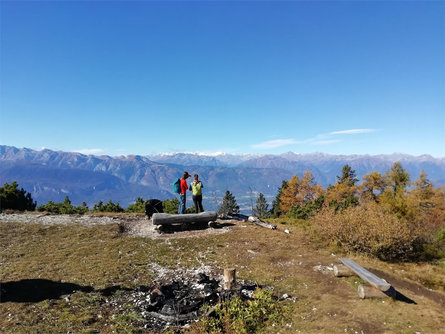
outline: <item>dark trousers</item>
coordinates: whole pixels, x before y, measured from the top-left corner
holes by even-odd
[[[193,200],[195,208],[195,213],[204,212],[203,206],[202,203],[202,195],[193,195]]]

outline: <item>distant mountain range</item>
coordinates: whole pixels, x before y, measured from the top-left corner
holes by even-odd
[[[436,186],[445,185],[445,158],[434,158],[428,155],[414,156],[403,154],[381,155],[330,155],[321,153],[309,154],[298,154],[291,152],[278,155],[241,155],[223,154],[207,155],[191,153],[161,154],[146,156],[133,155],[116,157],[87,155],[78,153],[55,151],[47,149],[41,151],[0,145],[0,184],[16,181],[40,204],[44,204],[49,200],[57,202],[62,201],[67,195],[76,206],[84,200],[91,207],[100,200],[118,202],[124,207],[134,202],[136,197],[166,199],[175,197],[172,187],[173,181],[185,171],[199,174],[204,184],[204,205],[206,209],[214,209],[219,205],[226,190],[230,190],[235,196],[242,209],[247,212],[255,201],[259,192],[263,192],[270,204],[283,180],[289,180],[294,174],[301,175],[309,168],[317,181],[324,186],[335,183],[336,177],[346,163],[356,171],[359,178],[372,171],[384,172],[399,160],[414,181],[423,169]]]

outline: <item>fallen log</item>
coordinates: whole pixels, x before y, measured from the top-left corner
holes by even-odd
[[[253,216],[249,216],[241,214],[234,214],[233,213],[232,218],[238,220],[246,221],[246,220],[255,224],[259,226],[271,229],[276,229],[277,227],[276,225],[272,224],[269,223],[262,220],[257,217]]]
[[[251,217],[248,217],[248,221],[253,223],[259,226],[275,230],[276,228],[277,230],[277,226],[273,224],[266,222],[262,220],[257,217],[253,216],[249,216]]]
[[[237,213],[239,214],[234,214],[230,217],[233,219],[241,221],[247,221],[249,217],[249,216],[241,214]]]
[[[152,221],[153,225],[170,225],[174,224],[195,223],[207,223],[211,221],[216,221],[217,217],[217,213],[212,211],[206,211],[196,214],[178,214],[156,213],[152,214]]]

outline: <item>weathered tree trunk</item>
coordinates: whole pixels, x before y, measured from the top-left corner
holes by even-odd
[[[195,223],[207,223],[210,221],[216,221],[217,217],[217,213],[212,211],[206,211],[196,214],[178,214],[156,213],[153,214],[152,219],[153,225],[169,225],[174,224]]]
[[[388,291],[384,292],[378,289],[371,285],[366,285],[362,284],[358,286],[358,293],[359,297],[363,299],[368,298],[383,298],[394,297],[395,295],[395,290],[393,289],[389,289]]]
[[[347,277],[356,275],[351,269],[346,266],[342,264],[337,264],[333,266],[333,268],[334,276],[339,277]]]
[[[232,268],[228,269],[224,269],[223,282],[223,289],[226,290],[230,290],[234,287],[236,280],[236,269]]]
[[[257,217],[253,216],[249,216],[251,217],[248,217],[248,221],[253,223],[259,226],[271,229],[273,229],[273,230],[277,228],[277,226],[273,224],[263,221]]]

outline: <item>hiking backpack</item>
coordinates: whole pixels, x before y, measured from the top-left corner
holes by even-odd
[[[181,193],[181,189],[180,185],[181,179],[179,178],[173,183],[172,187],[173,185],[174,192],[179,194]]]
[[[193,195],[202,195],[201,187],[202,189],[202,184],[199,180],[198,182],[193,182],[191,185],[191,187],[193,191]]]

